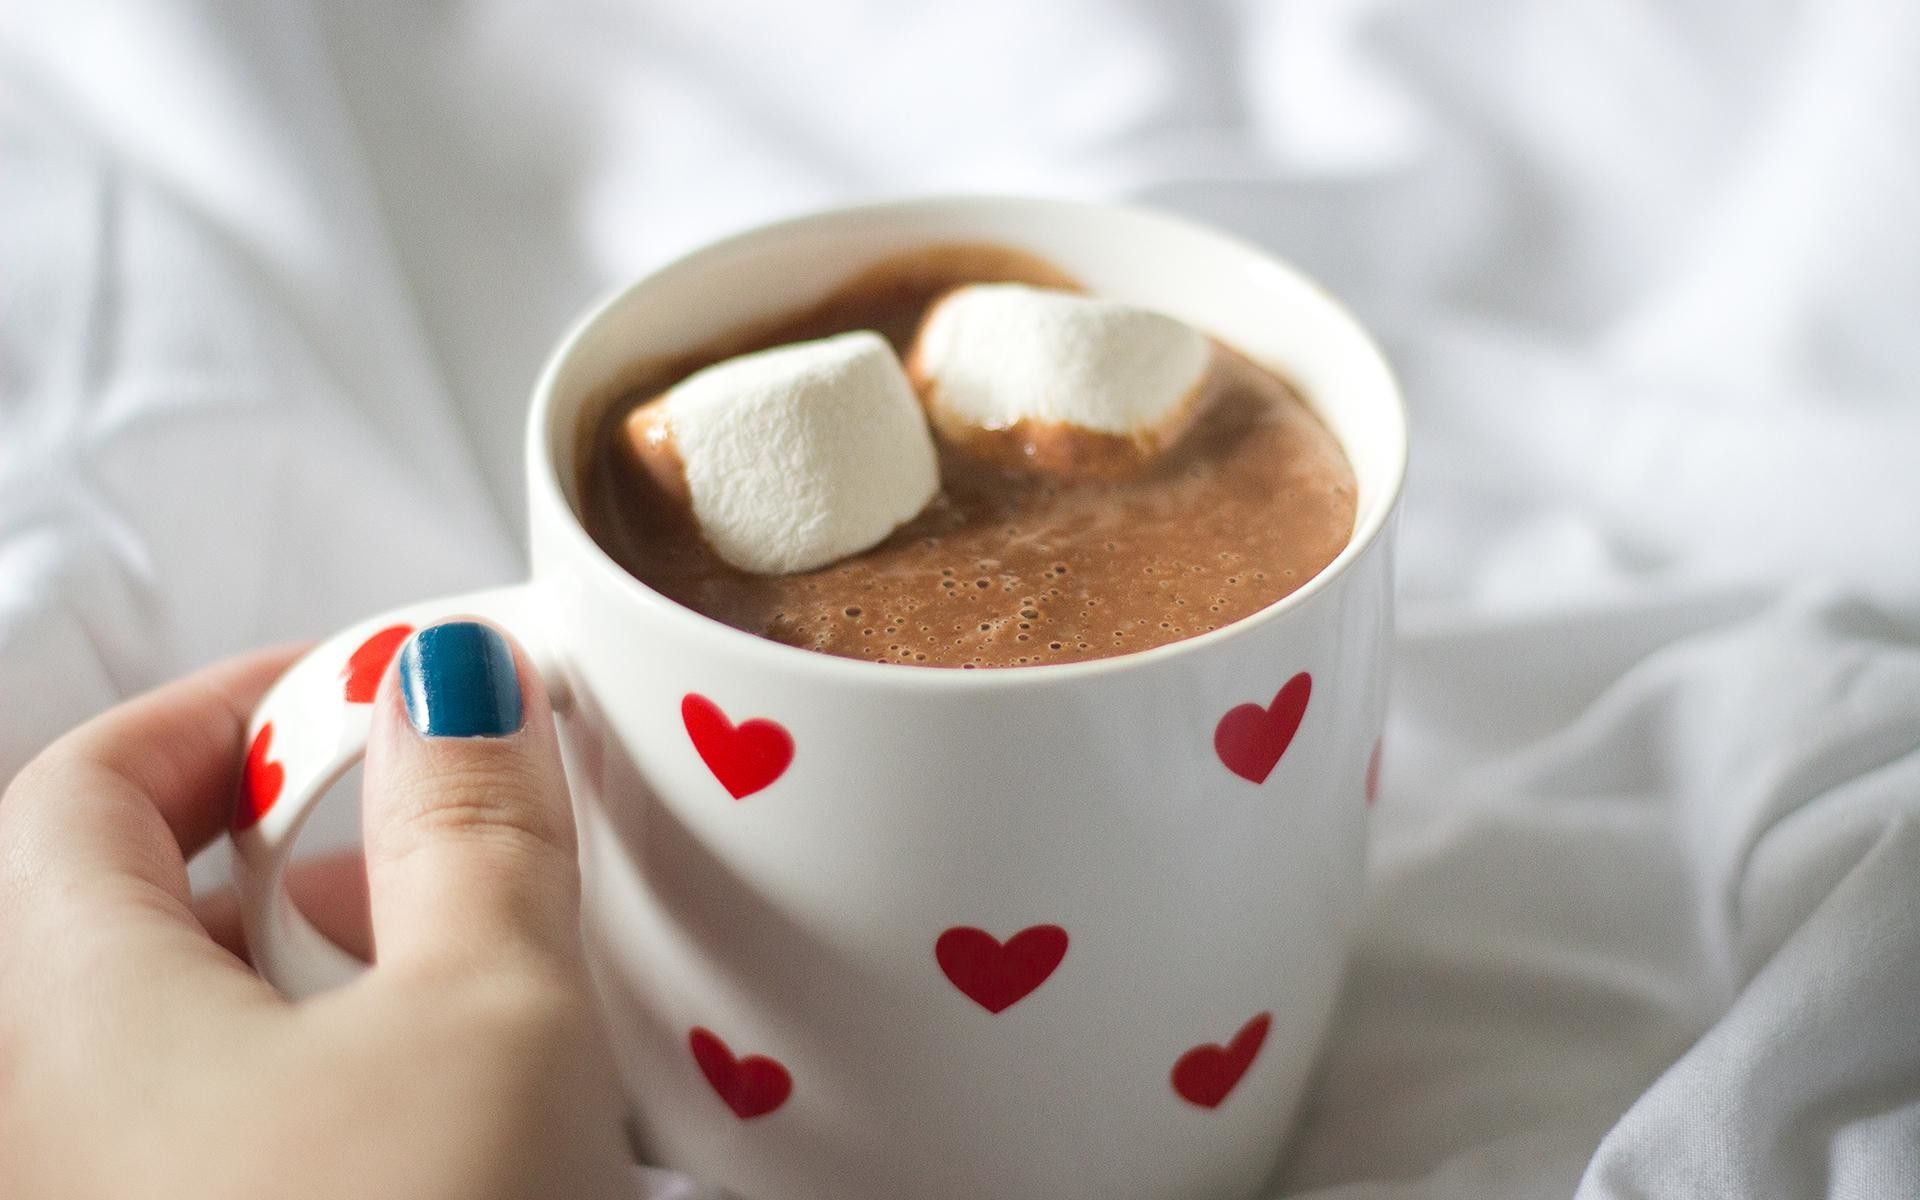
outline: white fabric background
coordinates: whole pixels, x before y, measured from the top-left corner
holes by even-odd
[[[1364,934],[1322,1075],[1273,1197],[1920,1197],[1920,300],[1920,6],[1905,0],[1297,0],[1246,4],[1055,0],[499,4],[8,4],[0,30],[0,778],[57,732],[127,693],[257,642],[315,635],[391,602],[512,578],[518,571],[520,409],[543,350],[588,298],[676,252],[747,223],[840,199],[957,188],[1128,197],[1183,210],[1259,239],[1318,275],[1375,326],[1405,376],[1417,442],[1403,535],[1403,632]]]

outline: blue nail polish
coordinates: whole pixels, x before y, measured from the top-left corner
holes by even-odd
[[[423,629],[407,642],[399,657],[401,688],[410,721],[419,732],[430,737],[498,737],[516,732],[522,725],[521,693],[513,656],[501,635],[489,626],[473,622],[451,622]]]

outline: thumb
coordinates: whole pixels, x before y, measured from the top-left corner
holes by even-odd
[[[378,697],[366,762],[363,820],[374,942],[380,963],[435,962],[470,964],[517,954],[570,962],[578,957],[579,883],[574,826],[547,693],[526,655],[493,626],[461,619],[423,629],[407,641]]]

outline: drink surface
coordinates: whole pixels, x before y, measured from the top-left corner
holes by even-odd
[[[1303,585],[1337,556],[1351,536],[1356,505],[1355,478],[1338,442],[1280,376],[1221,346],[1202,415],[1183,438],[1148,468],[1122,479],[1066,479],[1008,469],[941,446],[941,492],[921,515],[870,550],[813,572],[763,577],[731,568],[706,545],[692,521],[629,463],[619,424],[628,410],[704,366],[741,353],[852,330],[876,329],[904,356],[923,313],[942,293],[963,283],[1009,281],[1056,287],[1078,286],[1050,264],[1006,247],[930,246],[879,264],[814,306],[721,339],[699,353],[637,365],[599,422],[590,423],[580,456],[581,506],[586,529],[611,556],[645,584],[689,609],[771,640],[850,658],[933,667],[1008,667],[1074,662],[1135,652],[1204,633],[1251,615]]]

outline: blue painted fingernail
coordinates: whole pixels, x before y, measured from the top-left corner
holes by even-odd
[[[410,722],[421,734],[431,737],[499,737],[515,732],[522,726],[522,707],[519,681],[512,653],[501,635],[489,626],[465,621],[440,624],[420,631],[406,643],[399,658],[401,688]]]

